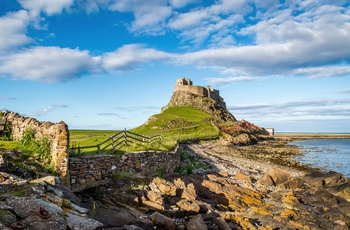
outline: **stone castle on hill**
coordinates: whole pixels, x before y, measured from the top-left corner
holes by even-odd
[[[175,87],[174,92],[180,91],[189,93],[194,94],[200,96],[211,98],[223,108],[227,111],[226,104],[223,99],[219,94],[219,90],[211,89],[210,86],[203,87],[201,86],[195,86],[193,85],[191,80],[190,79],[180,78],[181,79],[177,79]]]

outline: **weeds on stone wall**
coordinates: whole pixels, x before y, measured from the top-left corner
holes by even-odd
[[[13,140],[12,129],[11,124],[10,122],[6,122],[5,125],[4,130],[2,132],[2,137],[1,135],[0,140],[11,141]],[[4,117],[2,112],[0,112],[0,119],[3,119]]]
[[[36,131],[32,129],[27,129],[24,134],[22,140],[21,138],[20,142],[27,151],[31,153],[36,160],[45,164],[50,164],[52,159],[49,139],[47,137],[43,137],[38,139],[35,138]]]
[[[182,151],[180,154],[180,165],[175,171],[183,175],[190,174],[191,174],[196,170],[206,170],[210,169],[209,165],[203,162],[197,157],[192,153],[187,151]]]

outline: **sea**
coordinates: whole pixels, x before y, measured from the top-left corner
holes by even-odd
[[[301,140],[290,142],[289,145],[294,145],[300,147],[303,154],[294,157],[294,159],[300,162],[325,171],[335,171],[341,173],[346,177],[350,178],[350,139],[310,139],[306,140]]]

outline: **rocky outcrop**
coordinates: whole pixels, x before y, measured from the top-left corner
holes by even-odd
[[[147,227],[166,229],[345,229],[350,226],[350,203],[341,197],[334,194],[329,188],[340,185],[346,181],[332,181],[326,186],[310,184],[302,178],[293,176],[289,172],[276,168],[266,171],[256,182],[252,182],[242,173],[235,175],[225,175],[225,173],[203,172],[184,176],[173,174],[169,177],[163,178],[156,178],[135,192],[135,194],[123,195],[117,192],[108,193],[108,201],[120,206],[119,200],[129,201],[126,205],[131,205],[143,214],[135,219],[128,217],[119,219],[129,219],[129,225],[141,227],[148,223]],[[270,177],[271,183],[261,183],[262,178]],[[311,173],[306,176],[311,179],[315,174]],[[329,176],[326,172],[323,176],[325,180]],[[190,196],[184,194],[187,189]],[[298,187],[303,180],[303,186]]]
[[[177,106],[189,106],[196,109],[203,111],[213,116],[213,121],[218,123],[227,122],[231,122],[236,120],[234,116],[213,99],[206,97],[202,97],[197,95],[182,91],[175,91],[172,96],[170,101],[169,102],[166,106],[162,108],[162,112],[163,111],[170,107]]]
[[[1,190],[0,201],[0,229],[28,229],[33,230],[56,229],[88,230],[95,229],[104,225],[100,222],[88,217],[89,210],[78,206],[80,199],[66,187],[61,185],[58,178],[51,176],[45,177],[37,180],[31,181],[24,180],[12,175],[4,173],[0,173],[0,186]]]
[[[191,151],[202,164],[211,164],[205,169],[193,170],[193,174],[185,175],[175,173],[153,178],[140,174],[135,178],[112,183],[107,187],[102,187],[82,193],[78,197],[67,188],[61,185],[56,177],[47,177],[30,182],[15,176],[4,173],[0,173],[0,229],[128,229],[265,229],[350,229],[349,179],[338,173],[315,171],[303,172],[265,162],[243,158],[238,154],[243,148],[230,148],[215,145],[193,144],[186,147],[184,151]]]

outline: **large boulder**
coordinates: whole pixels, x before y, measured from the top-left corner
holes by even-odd
[[[323,172],[318,170],[314,170],[306,174],[304,178],[303,179],[309,184],[313,186],[331,186],[344,183],[349,180],[344,178],[344,176],[340,173],[332,171],[327,172]]]
[[[151,220],[152,220],[154,225],[158,225],[156,226],[162,227],[169,230],[175,230],[176,228],[176,223],[170,218],[158,212],[156,212],[151,215]]]
[[[264,174],[265,175],[258,180],[258,184],[261,184],[267,186],[278,185],[286,182],[290,180],[291,178],[291,177],[290,173],[284,171],[278,168],[271,168]]]
[[[199,214],[195,216],[187,223],[187,230],[206,230],[208,229],[204,221],[202,216]]]

